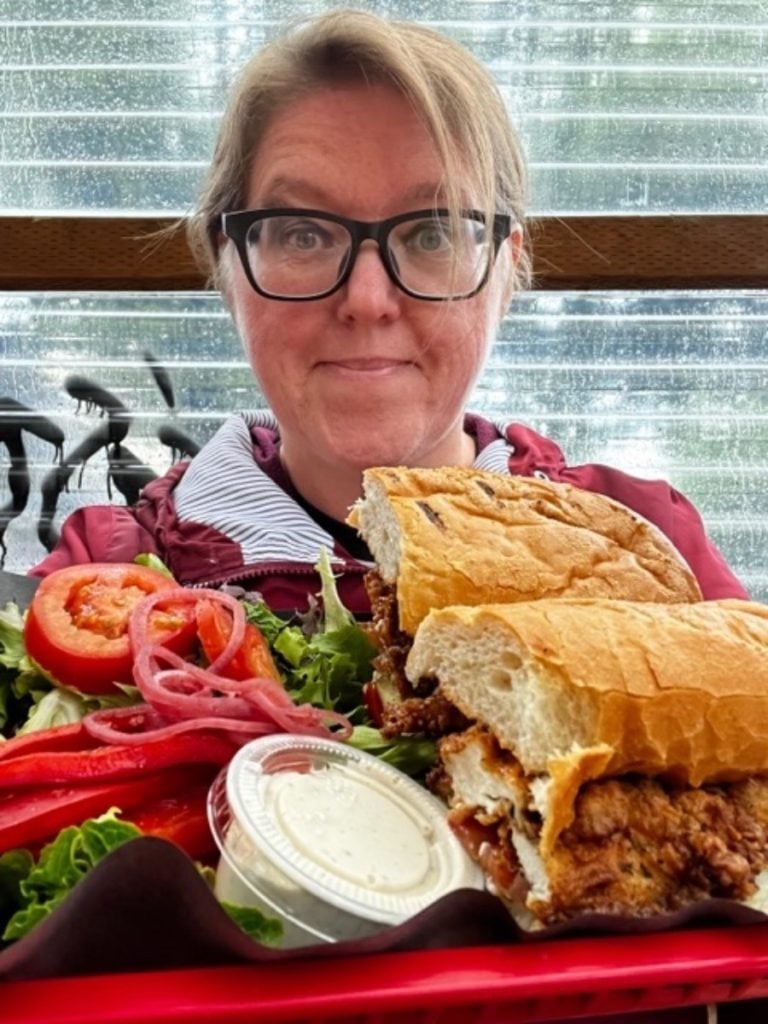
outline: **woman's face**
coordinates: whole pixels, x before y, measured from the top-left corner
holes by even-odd
[[[462,415],[465,401],[484,362],[503,308],[513,247],[505,244],[487,286],[474,298],[444,303],[409,298],[388,277],[373,241],[366,241],[347,284],[330,296],[306,302],[284,302],[261,297],[247,283],[232,242],[222,252],[226,296],[255,374],[280,425],[285,462],[310,459],[332,471],[380,465],[436,465],[459,461],[463,448]],[[431,206],[440,192],[441,171],[429,135],[405,99],[390,87],[358,85],[325,88],[286,107],[265,132],[248,180],[247,208],[306,207],[371,222]]]

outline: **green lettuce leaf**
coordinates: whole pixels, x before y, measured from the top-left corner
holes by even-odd
[[[365,634],[356,624],[342,626],[329,632],[318,633],[307,642],[304,656],[294,671],[288,689],[298,704],[307,701],[321,707],[335,710],[348,715],[360,712],[362,704],[362,685],[371,678],[372,670],[371,663],[375,650]]]
[[[98,818],[86,820],[81,826],[71,826],[62,830],[52,842],[42,848],[37,862],[30,865],[28,873],[18,881],[19,905],[6,924],[1,939],[7,942],[19,939],[56,908],[90,869],[112,850],[132,839],[139,837],[141,833],[134,825],[117,820],[117,810],[113,809]],[[24,857],[25,851],[12,851],[4,857]]]
[[[408,775],[421,776],[432,767],[436,758],[436,741],[420,736],[402,736],[390,740],[383,737],[378,729],[363,725],[359,725],[354,728],[352,735],[347,741],[349,745],[372,754]]]
[[[0,611],[0,665],[9,668],[20,670],[27,666],[23,665],[26,654],[23,637],[23,618],[17,604],[9,602]]]
[[[46,693],[33,693],[33,702],[23,723],[16,731],[17,735],[51,728],[57,726],[75,723],[91,712],[108,708],[128,706],[139,702],[142,699],[137,687],[126,684],[116,684],[119,692],[102,695],[83,694],[73,689],[55,686]]]
[[[307,702],[319,707],[348,713],[360,704],[363,683],[370,678],[373,647],[356,624],[331,633],[320,633],[307,638],[299,628],[283,622],[279,633],[275,636],[270,645],[289,694],[299,704]]]
[[[283,933],[282,923],[277,919],[266,916],[256,908],[237,905],[224,901],[220,901],[222,907],[235,924],[255,941],[268,946],[276,947],[280,945]]]
[[[10,736],[24,723],[31,711],[44,696],[52,690],[52,684],[39,671],[26,653],[23,635],[23,615],[15,603],[9,602],[0,611],[0,743],[3,735]]]
[[[252,600],[244,599],[242,603],[246,613],[246,618],[260,630],[270,647],[274,645],[278,638],[282,636],[283,632],[288,629],[301,635],[301,631],[295,627],[289,627],[285,619],[273,613],[263,600]]]
[[[54,688],[43,695],[40,700],[35,703],[22,727],[17,730],[17,735],[73,723],[79,721],[83,716],[84,700],[75,694],[60,688]]]
[[[310,703],[315,706],[338,711],[348,715],[360,712],[363,684],[371,678],[375,649],[363,630],[340,604],[331,616],[323,615],[321,631],[307,636],[300,627],[273,614],[263,602],[245,601],[246,617],[261,630],[271,648],[288,692],[297,703]]]
[[[327,548],[321,547],[318,563],[315,567],[320,576],[321,582],[321,591],[320,596],[324,618],[324,632],[333,632],[355,624],[354,616],[341,602],[331,568]]]
[[[174,579],[173,575],[170,570],[165,564],[157,555],[150,553],[142,553],[134,557],[134,563],[146,567],[153,569],[170,579]]]
[[[59,906],[81,879],[112,850],[142,835],[136,825],[118,819],[119,809],[113,807],[109,812],[97,818],[87,820],[79,826],[70,826],[62,830],[52,842],[42,848],[37,862],[27,849],[8,851],[0,857],[0,941],[7,943],[20,939]],[[282,923],[278,920],[267,917],[255,909],[222,902],[223,908],[238,926],[257,942],[273,946],[279,945],[282,935]],[[214,871],[208,867],[197,865],[205,881],[213,888]]]
[[[306,703],[345,714],[355,727],[349,743],[378,757],[409,775],[422,776],[434,763],[436,756],[435,742],[420,736],[403,736],[388,741],[372,723],[363,698],[363,687],[372,677],[376,649],[365,630],[341,602],[326,548],[322,550],[316,567],[321,579],[320,605],[308,614],[288,622],[276,615],[260,600],[244,599],[247,619],[259,627],[270,646],[288,692],[297,703]]]
[[[7,851],[0,856],[0,928],[24,905],[24,898],[21,891],[21,883],[29,874],[34,865],[34,858],[30,852],[23,849]]]

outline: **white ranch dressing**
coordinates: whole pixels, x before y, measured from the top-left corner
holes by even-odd
[[[367,887],[380,892],[401,893],[423,889],[438,881],[436,866],[429,852],[434,830],[421,816],[417,816],[396,785],[386,792],[375,779],[357,777],[342,765],[328,767],[322,774],[291,773],[272,776],[269,781],[270,795],[276,816],[288,839],[293,841],[297,854],[354,885]]]
[[[255,739],[240,750],[214,786],[209,803],[210,820],[222,857],[217,877],[217,891],[238,886],[238,901],[261,907],[284,918],[293,944],[311,941],[333,941],[371,933],[409,918],[449,891],[464,887],[483,888],[482,874],[467,855],[447,824],[445,807],[412,779],[371,755],[326,739],[282,734]]]

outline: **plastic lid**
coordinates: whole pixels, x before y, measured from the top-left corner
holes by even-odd
[[[235,755],[227,772],[226,790],[230,813],[252,845],[291,880],[316,897],[344,911],[372,921],[393,924],[401,922],[451,890],[464,887],[483,888],[482,874],[465,853],[446,822],[446,808],[412,779],[377,758],[339,742],[313,737],[280,734],[252,740]]]

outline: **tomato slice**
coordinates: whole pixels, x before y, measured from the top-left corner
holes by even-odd
[[[246,623],[243,643],[228,664],[220,670],[224,677],[236,680],[243,680],[253,678],[270,678],[282,684],[282,679],[276,667],[267,643],[259,629],[251,623]],[[232,619],[227,610],[211,601],[202,598],[195,606],[197,622],[197,633],[204,653],[210,664],[222,653],[232,631]]]
[[[158,591],[174,589],[179,585],[155,569],[133,564],[92,564],[65,567],[44,578],[35,592],[27,614],[24,636],[27,653],[54,682],[88,694],[106,694],[116,691],[115,682],[132,683],[132,655],[128,633],[128,622],[134,606],[145,597]],[[186,604],[154,611],[150,619],[150,636],[184,656],[195,648],[195,623],[193,611]]]

